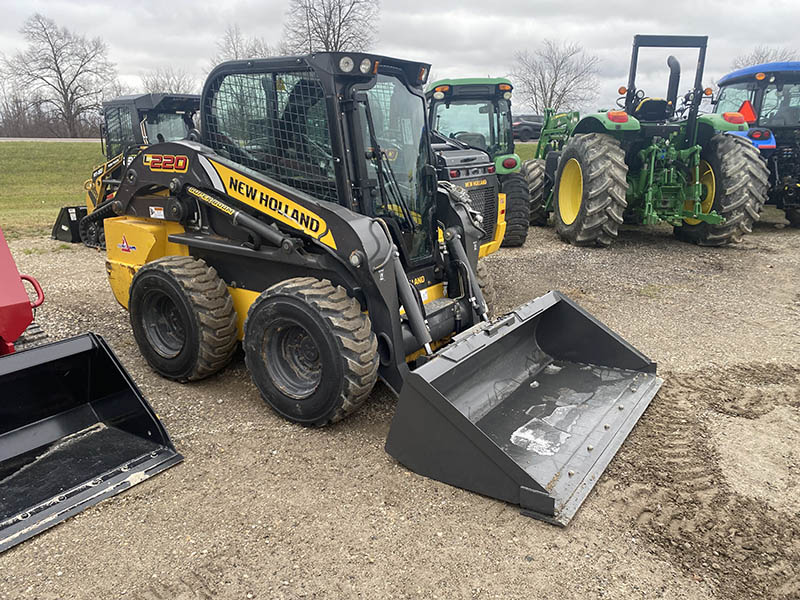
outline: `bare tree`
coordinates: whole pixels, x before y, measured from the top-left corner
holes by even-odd
[[[596,97],[596,78],[599,62],[599,57],[587,53],[578,43],[559,42],[552,40],[544,40],[540,47],[532,52],[525,50],[516,53],[514,68],[512,72],[517,92],[522,96],[523,101],[539,114],[547,107],[559,110],[580,108]]]
[[[27,42],[27,48],[12,57],[3,60],[4,72],[31,94],[40,94],[42,108],[51,108],[64,123],[67,135],[74,137],[79,134],[82,122],[87,115],[98,108],[104,87],[116,77],[116,70],[107,58],[107,47],[99,37],[91,39],[58,27],[54,21],[36,13],[27,20],[21,30]]]
[[[197,82],[194,76],[182,69],[169,66],[170,67],[157,68],[147,72],[141,76],[145,93],[159,93],[190,94],[195,92],[197,87]]]
[[[798,60],[798,50],[787,47],[771,47],[766,45],[756,46],[750,53],[737,56],[731,64],[731,69],[739,69],[763,63],[771,62],[792,61]]]
[[[242,33],[238,24],[234,24],[227,26],[222,38],[217,43],[217,53],[211,59],[211,68],[224,61],[250,58],[268,57],[275,54],[275,50],[268,44],[264,38],[256,36],[247,36]]]
[[[320,51],[362,51],[373,45],[379,12],[379,0],[290,0],[284,27],[284,36],[287,48],[290,52],[301,53]]]

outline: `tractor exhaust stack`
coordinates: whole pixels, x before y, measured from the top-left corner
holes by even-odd
[[[550,292],[492,323],[465,332],[430,361],[413,371],[402,389],[386,445],[387,452],[416,473],[518,505],[524,514],[565,526],[574,515],[663,383],[655,374],[655,364],[559,292]]]

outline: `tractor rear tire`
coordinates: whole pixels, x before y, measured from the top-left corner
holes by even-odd
[[[486,265],[485,261],[482,259],[478,261],[476,273],[478,283],[486,303],[489,317],[493,318],[497,300],[496,290],[494,284],[492,272]]]
[[[607,247],[618,237],[618,225],[623,224],[623,214],[627,206],[626,198],[627,184],[626,179],[628,168],[625,162],[625,155],[618,140],[605,133],[577,134],[567,142],[559,161],[553,198],[553,211],[556,229],[561,238],[573,245]]]
[[[146,264],[135,275],[130,287],[129,310],[134,337],[142,354],[152,368],[163,377],[181,382],[203,379],[221,370],[230,360],[235,350],[237,341],[236,314],[231,296],[223,280],[202,260],[186,256],[168,256]]]
[[[368,397],[376,382],[379,363],[378,344],[368,315],[361,310],[361,305],[340,286],[334,286],[329,280],[310,277],[299,277],[282,281],[263,292],[250,307],[245,324],[244,344],[246,365],[265,402],[280,415],[291,421],[312,426],[322,426],[335,422],[356,411]]]
[[[526,181],[528,187],[529,203],[529,224],[532,226],[546,226],[548,221],[548,214],[546,210],[546,201],[544,195],[545,173],[545,161],[542,159],[533,159],[524,162],[522,166],[521,171]]]
[[[785,216],[789,223],[791,227],[800,228],[800,209],[797,208],[785,209]]]
[[[692,224],[685,222],[680,226],[674,228],[674,236],[683,241],[705,246],[719,246],[735,241],[739,241],[744,234],[751,233],[767,198],[769,172],[757,149],[748,141],[737,136],[717,134],[702,148],[701,159],[711,167],[715,184],[714,199],[711,208],[725,218],[724,222],[716,225],[703,222]]]
[[[529,221],[529,199],[527,182],[520,173],[510,173],[501,177],[501,192],[506,194],[506,232],[502,243],[502,247],[518,247],[524,245],[528,235]]]

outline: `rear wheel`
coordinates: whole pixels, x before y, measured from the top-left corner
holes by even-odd
[[[507,247],[515,247],[522,246],[527,239],[529,224],[529,200],[527,184],[524,177],[519,173],[510,173],[501,177],[501,191],[506,194],[506,231],[502,246]]]
[[[617,140],[606,134],[591,133],[575,135],[568,141],[560,158],[556,178],[553,207],[556,229],[563,240],[577,246],[609,246],[618,234],[618,227],[623,221],[623,213],[626,207],[627,169],[624,152]]]
[[[703,147],[700,164],[700,182],[704,188],[701,203],[702,212],[706,214],[713,209],[726,220],[722,223],[714,225],[692,218],[684,219],[683,225],[674,228],[674,234],[680,240],[706,246],[719,246],[740,239],[742,235],[752,232],[753,225],[757,220],[767,198],[769,172],[755,147],[747,141],[731,135],[718,134],[712,137],[709,143]],[[685,208],[691,210],[694,203],[686,201]]]
[[[231,297],[224,282],[219,278],[215,270],[201,260],[183,256],[169,256],[144,265],[134,277],[130,288],[129,311],[134,337],[142,354],[152,368],[164,377],[182,382],[201,379],[221,370],[231,360],[237,341],[236,315]]]
[[[527,142],[532,138],[532,134],[530,130],[526,129],[522,129],[519,134],[519,138],[521,142]]]
[[[785,210],[785,215],[787,219],[792,227],[800,227],[800,209],[796,208],[795,208]]]
[[[367,398],[377,379],[378,362],[377,339],[372,331],[370,319],[362,310],[358,301],[348,295],[344,288],[332,285],[330,281],[307,277],[299,277],[280,282],[262,293],[250,307],[245,324],[244,348],[246,365],[265,402],[286,419],[308,425],[322,426],[340,420],[357,409]]]
[[[523,163],[521,171],[526,181],[528,189],[529,205],[529,224],[533,226],[542,226],[547,225],[548,217],[545,204],[546,200],[544,196],[545,170],[545,161],[542,159],[532,159]]]

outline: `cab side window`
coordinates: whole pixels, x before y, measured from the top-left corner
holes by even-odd
[[[121,153],[130,145],[134,144],[133,133],[133,126],[129,110],[125,108],[110,108],[105,110],[106,135],[108,142],[108,156],[112,157]]]
[[[216,84],[206,114],[205,126],[211,147],[224,156],[322,200],[338,202],[326,102],[322,86],[314,73],[303,71],[262,74],[238,73],[223,76]]]

